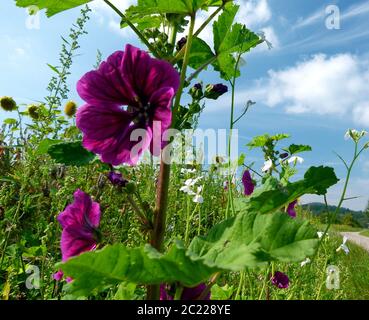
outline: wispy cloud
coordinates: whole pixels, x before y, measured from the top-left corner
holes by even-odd
[[[327,16],[326,11],[326,7],[322,7],[306,17],[300,17],[294,26],[294,30],[295,29],[306,27],[313,25],[317,23],[324,22],[325,17]],[[363,15],[369,12],[369,1],[368,1],[353,5],[340,14],[341,21],[347,20],[359,16]]]
[[[369,92],[366,85],[369,81],[369,61],[365,61],[360,57],[348,53],[329,56],[322,54],[318,54],[281,70],[269,70],[268,77],[260,79],[255,82],[255,86],[245,95],[250,99],[260,102],[270,107],[282,107],[287,113],[296,114],[307,114],[328,115],[342,117],[350,116],[352,120],[359,125],[369,128]]]

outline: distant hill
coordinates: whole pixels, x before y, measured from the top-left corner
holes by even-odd
[[[363,212],[365,211],[358,211],[352,210],[348,208],[340,208],[338,216],[338,220],[342,220],[345,215],[352,214],[353,218],[360,226],[364,227],[368,227],[369,221],[369,217]],[[308,210],[312,213],[316,215],[320,215],[326,212],[326,207],[324,203],[314,202],[315,203],[310,203],[302,205],[300,206],[304,209]],[[337,208],[336,206],[330,205],[328,207],[329,212],[334,212]]]

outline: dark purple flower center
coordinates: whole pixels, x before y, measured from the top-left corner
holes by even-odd
[[[133,123],[139,126],[140,127],[145,127],[149,125],[152,118],[153,118],[154,114],[154,109],[150,102],[143,104],[139,101],[137,106],[128,106],[127,111],[131,113],[133,117]]]

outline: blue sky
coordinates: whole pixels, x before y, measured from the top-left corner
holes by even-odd
[[[250,99],[258,102],[242,121],[238,122],[240,151],[247,151],[247,157],[251,162],[261,156],[257,153],[249,153],[244,145],[256,134],[285,132],[292,134],[291,142],[309,144],[313,147],[313,152],[304,155],[305,162],[299,166],[301,173],[310,166],[323,164],[333,166],[341,179],[345,176],[344,167],[333,153],[337,152],[347,159],[351,157],[353,144],[342,139],[347,128],[369,129],[369,1],[275,0],[241,0],[241,9],[237,19],[254,31],[263,31],[274,48],[268,51],[266,44],[245,56],[247,64],[243,68],[243,76],[238,80],[236,112],[241,112],[245,102]],[[0,96],[6,95],[13,96],[18,102],[25,103],[40,100],[46,95],[46,87],[52,73],[45,63],[57,64],[61,42],[60,35],[67,35],[70,26],[80,14],[78,8],[47,19],[42,13],[39,30],[26,28],[27,14],[25,9],[16,8],[12,0],[0,2]],[[71,98],[80,101],[76,95],[75,82],[95,64],[97,48],[106,57],[114,51],[123,48],[126,43],[139,44],[129,30],[119,30],[119,18],[98,0],[92,3],[93,11],[88,26],[89,35],[81,41],[80,55],[76,57],[69,82],[71,89]],[[354,171],[348,196],[360,196],[360,198],[346,202],[345,206],[355,209],[364,209],[369,197],[369,152],[363,154]],[[208,104],[200,122],[201,128],[227,128],[229,124],[229,109],[230,95],[225,95],[220,100]],[[327,29],[326,24],[326,7],[335,4],[340,9],[340,29]],[[333,205],[337,200],[341,186],[331,189],[328,199]],[[218,82],[217,75],[209,70],[202,79],[207,83]],[[205,40],[210,41],[209,28],[201,34]],[[123,7],[135,1],[117,1],[118,5]],[[310,196],[303,201],[321,200]],[[200,14],[199,22],[205,18]],[[0,113],[0,121],[5,116]],[[256,165],[261,166],[260,159]]]

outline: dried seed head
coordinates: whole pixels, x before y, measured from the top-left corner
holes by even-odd
[[[76,114],[77,109],[77,105],[74,101],[70,101],[65,104],[64,111],[67,116],[72,117]]]
[[[13,111],[17,109],[17,105],[13,98],[12,97],[4,96],[0,98],[0,104],[3,110],[8,111]]]
[[[27,109],[27,111],[30,117],[35,120],[38,120],[40,115],[39,112],[39,106],[37,105],[29,105]]]

